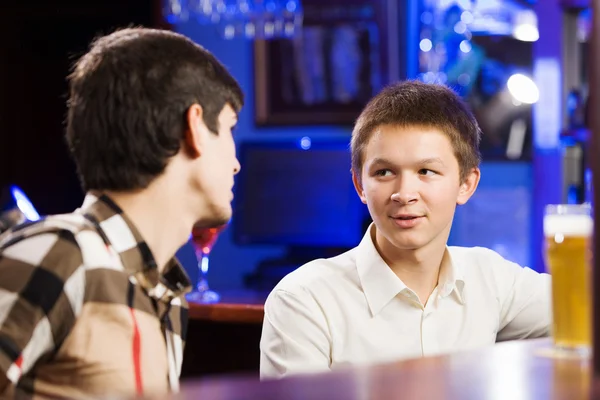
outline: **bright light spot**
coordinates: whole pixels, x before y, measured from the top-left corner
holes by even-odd
[[[207,257],[202,257],[201,264],[201,269],[202,273],[206,274],[208,272],[209,262],[209,258]],[[202,250],[204,251],[208,249],[204,249]],[[210,252],[210,249],[207,250],[209,250]]]
[[[522,103],[528,104],[532,104],[536,103],[539,99],[539,91],[537,86],[533,80],[529,77],[522,74],[514,74],[508,79],[507,84],[508,89],[513,98],[518,101]]]
[[[245,36],[249,38],[253,38],[255,35],[255,26],[254,24],[250,22],[245,25],[245,30],[244,28],[245,34]]]
[[[232,25],[226,25],[224,29],[224,35],[225,39],[233,39],[235,35],[235,27]]]
[[[431,40],[426,38],[421,40],[419,45],[420,49],[424,52],[428,52],[432,49],[433,45]]]
[[[530,42],[536,42],[539,38],[539,32],[537,27],[529,24],[522,24],[515,27],[513,34],[514,38],[521,41]]]
[[[469,11],[464,11],[461,15],[461,21],[465,23],[465,24],[469,24],[473,22],[474,20],[473,14]]]
[[[467,28],[466,24],[464,22],[460,21],[461,22],[456,23],[454,27],[454,31],[458,34],[463,34],[466,32]]]
[[[530,10],[524,10],[519,12],[514,16],[513,25],[514,26],[513,33],[513,37],[518,40],[530,42],[536,42],[539,38],[539,34],[538,27],[537,16],[534,11]]]
[[[303,150],[307,150],[311,148],[311,140],[310,138],[305,136],[306,137],[302,137],[300,141],[300,146]]]
[[[467,53],[471,51],[472,47],[471,43],[469,41],[465,40],[462,40],[459,46],[460,50],[464,53]]]
[[[40,217],[36,210],[30,201],[24,193],[16,186],[12,186],[11,191],[12,195],[16,202],[19,209],[25,216],[29,221],[36,221],[40,219]]]
[[[561,244],[564,240],[564,235],[560,233],[556,233],[558,234],[555,234],[554,239],[555,243]]]

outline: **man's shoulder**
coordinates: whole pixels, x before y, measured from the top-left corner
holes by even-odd
[[[95,231],[93,224],[85,218],[85,216],[78,213],[71,213],[69,214],[60,214],[47,216],[37,221],[29,222],[14,227],[0,235],[0,251],[12,246],[17,243],[28,240],[39,235],[45,234],[58,236],[73,237],[79,233],[88,230]]]
[[[103,240],[92,224],[83,217],[83,215],[73,214],[55,215],[46,217],[40,221],[24,224],[14,228],[0,236],[0,267],[8,268],[18,266],[24,271],[29,267],[40,267],[47,271],[53,272],[65,280],[80,267],[85,265],[91,254],[106,253],[107,250]]]
[[[452,258],[463,263],[472,264],[477,264],[481,262],[485,262],[491,260],[495,261],[502,260],[507,260],[498,253],[498,252],[486,247],[478,247],[448,246],[448,250]]]
[[[273,291],[284,291],[289,293],[296,294],[307,290],[312,291],[325,287],[336,286],[342,285],[346,282],[353,281],[356,274],[356,261],[355,248],[334,257],[315,259],[301,266],[284,277],[275,287]]]
[[[513,261],[509,258],[492,249],[484,247],[471,247],[449,246],[448,248],[453,262],[462,272],[467,274],[472,273],[497,276],[498,275],[511,275],[522,272],[522,270],[533,271],[525,265],[521,265]]]

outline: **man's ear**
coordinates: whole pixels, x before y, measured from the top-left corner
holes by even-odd
[[[472,169],[463,182],[459,188],[459,192],[457,198],[457,204],[462,205],[466,203],[471,197],[474,193],[478,186],[480,179],[481,173],[478,167]]]
[[[200,156],[202,152],[207,132],[208,134],[208,129],[205,124],[203,118],[203,108],[198,104],[196,103],[189,107],[185,115],[185,118],[187,123],[187,127],[185,131],[183,140],[186,152],[192,157],[195,158]]]
[[[352,170],[352,178],[354,185],[356,191],[361,201],[365,204],[367,204],[367,200],[365,195],[364,194],[361,178],[353,168]]]

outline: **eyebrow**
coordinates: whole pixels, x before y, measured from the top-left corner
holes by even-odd
[[[394,165],[394,163],[384,158],[374,158],[372,162],[371,161],[371,165]]]
[[[437,157],[432,157],[430,158],[426,158],[419,160],[414,163],[416,165],[421,165],[419,166],[434,164],[439,164],[443,167],[445,165],[441,158]],[[372,165],[376,165],[393,166],[396,164],[395,163],[387,159],[377,157],[379,158],[374,158],[371,164]]]
[[[433,157],[431,158],[426,158],[418,161],[417,164],[421,165],[434,164],[439,164],[443,166],[445,165],[441,158],[437,157]]]

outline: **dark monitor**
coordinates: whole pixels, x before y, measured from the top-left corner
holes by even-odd
[[[355,191],[350,173],[351,161],[348,138],[318,141],[306,137],[299,139],[241,143],[239,158],[243,168],[237,177],[232,224],[234,239],[238,244],[269,244],[304,247],[354,247],[360,242],[363,232],[363,225],[368,214]]]

